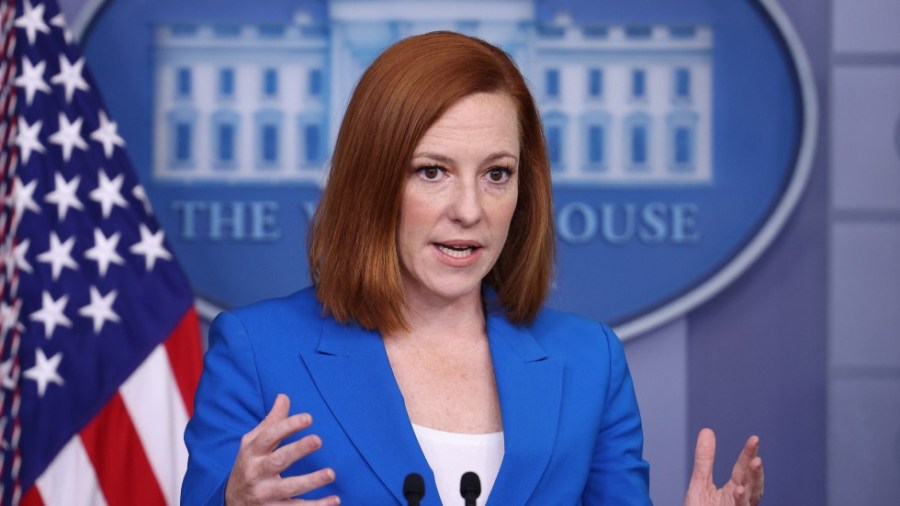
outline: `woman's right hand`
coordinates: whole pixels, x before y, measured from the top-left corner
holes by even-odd
[[[317,489],[334,481],[335,473],[330,467],[300,476],[281,477],[280,473],[298,460],[319,449],[322,443],[318,435],[309,435],[279,448],[281,441],[293,434],[309,427],[312,422],[311,416],[305,413],[289,416],[290,400],[285,394],[279,394],[266,418],[253,429],[242,437],[240,448],[226,486],[225,501],[228,506],[269,504],[290,501],[292,497]],[[320,499],[295,501],[291,503],[315,506],[335,506],[340,504],[340,500],[336,495]]]

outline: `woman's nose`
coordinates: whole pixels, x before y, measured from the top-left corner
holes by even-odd
[[[450,204],[449,209],[450,218],[454,221],[465,227],[470,227],[476,224],[481,220],[483,213],[482,195],[476,181],[457,181],[454,190]]]

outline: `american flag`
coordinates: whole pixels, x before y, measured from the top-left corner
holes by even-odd
[[[103,102],[55,1],[0,0],[0,206],[0,419],[0,503],[61,505],[104,504],[176,504],[187,459],[181,436],[192,408],[194,391],[200,371],[199,327],[189,284],[174,259],[123,148],[125,144]]]

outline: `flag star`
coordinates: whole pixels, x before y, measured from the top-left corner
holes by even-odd
[[[106,158],[110,158],[114,152],[115,146],[124,147],[125,143],[123,139],[117,134],[117,123],[109,120],[104,111],[100,110],[99,115],[100,127],[90,134],[90,138],[99,142],[103,145],[104,153]]]
[[[136,185],[132,192],[133,196],[141,202],[145,211],[148,215],[152,215],[152,207],[150,203],[149,199],[144,188],[140,185]]]
[[[106,296],[102,296],[96,287],[90,286],[90,296],[91,302],[79,310],[79,315],[93,319],[94,334],[100,333],[106,321],[114,322],[116,323],[120,321],[119,315],[113,311],[112,307],[117,296],[117,290],[110,291]]]
[[[37,65],[33,65],[29,58],[23,58],[23,68],[20,76],[16,78],[14,82],[16,86],[24,88],[26,96],[26,103],[30,106],[37,91],[39,91],[50,94],[51,89],[43,78],[46,66],[46,61],[40,61]]]
[[[38,32],[49,34],[50,30],[43,18],[45,6],[41,4],[34,8],[29,0],[25,0],[24,5],[24,12],[14,23],[15,26],[25,30],[28,38],[29,44],[34,44]]]
[[[15,142],[22,154],[22,163],[27,164],[32,152],[37,152],[44,153],[46,148],[40,143],[39,135],[42,125],[42,120],[38,120],[33,124],[29,125],[25,119],[20,116],[18,123],[18,131]]]
[[[145,264],[147,271],[153,270],[157,259],[171,260],[172,256],[163,246],[164,236],[163,230],[158,230],[155,234],[150,232],[146,225],[142,223],[140,229],[141,240],[130,248],[130,252],[137,255],[145,255]]]
[[[66,181],[62,175],[58,172],[54,174],[55,184],[55,189],[45,195],[45,201],[56,205],[60,222],[65,219],[68,210],[71,208],[79,210],[83,210],[83,205],[77,196],[77,190],[80,183],[80,176],[76,175],[72,180]]]
[[[0,383],[2,383],[2,387],[8,390],[13,390],[16,386],[16,379],[12,375],[15,357],[11,356],[7,360],[0,363]]]
[[[69,29],[64,16],[62,12],[60,12],[50,20],[50,24],[55,27],[59,28],[62,30],[67,44],[71,44],[74,39],[70,30]]]
[[[28,262],[26,257],[30,244],[30,239],[26,239],[13,247],[13,262],[7,263],[7,278],[11,277],[13,268],[16,268],[29,274],[33,272],[32,266]]]
[[[5,340],[6,337],[9,331],[16,327],[19,317],[21,306],[21,302],[19,301],[11,305],[7,304],[4,300],[0,304],[0,340]]]
[[[113,207],[117,205],[124,208],[127,207],[127,203],[121,194],[121,190],[124,180],[124,175],[120,174],[111,180],[101,168],[99,175],[98,187],[89,193],[89,197],[101,205],[102,212],[104,219],[108,218],[112,211]]]
[[[82,137],[80,132],[83,121],[83,117],[79,117],[71,123],[65,113],[59,112],[59,130],[48,137],[48,140],[52,143],[60,145],[63,151],[63,160],[68,163],[72,152],[75,147],[86,151],[89,147]]]
[[[18,222],[24,214],[25,211],[31,211],[36,213],[40,213],[40,206],[35,203],[33,195],[37,187],[38,180],[34,179],[27,184],[23,184],[20,178],[17,177],[14,182],[12,201],[12,205],[15,211],[15,221]]]
[[[42,291],[42,308],[28,316],[30,319],[44,324],[47,338],[51,339],[57,326],[72,327],[72,322],[65,316],[64,311],[69,299],[68,295],[61,296],[58,300],[54,300],[48,291]]]
[[[61,242],[56,232],[50,232],[50,248],[45,252],[37,255],[38,261],[51,264],[52,281],[57,281],[63,269],[67,267],[77,271],[79,265],[72,259],[71,252],[75,243],[75,236],[70,237],[66,242]]]
[[[95,245],[91,248],[85,251],[84,256],[90,260],[96,261],[98,265],[98,269],[101,277],[105,276],[111,263],[124,265],[124,260],[116,251],[121,235],[120,231],[107,238],[100,229],[94,229],[94,239]]]
[[[26,378],[35,381],[37,385],[39,397],[43,397],[49,384],[54,383],[60,386],[64,385],[64,379],[58,374],[57,369],[63,356],[62,351],[48,359],[42,349],[36,349],[36,358],[35,365],[22,373]]]
[[[85,62],[85,58],[79,58],[73,65],[64,55],[60,55],[60,72],[51,78],[51,83],[56,84],[61,84],[65,87],[66,103],[70,103],[76,89],[87,91],[90,89],[83,77],[82,73]]]

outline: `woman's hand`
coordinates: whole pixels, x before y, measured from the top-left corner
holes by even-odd
[[[291,497],[314,490],[332,482],[335,477],[334,470],[326,468],[305,475],[282,478],[280,474],[292,464],[321,447],[321,439],[315,435],[309,435],[277,449],[281,441],[293,434],[309,427],[312,422],[311,416],[305,413],[289,416],[290,400],[285,394],[279,394],[266,418],[253,429],[242,437],[240,448],[226,486],[225,499],[228,506],[266,504],[290,501]],[[341,503],[336,495],[316,500],[300,500],[291,503],[319,506],[335,506]]]
[[[756,506],[762,498],[764,486],[764,475],[761,458],[758,456],[759,440],[758,436],[751,436],[747,441],[733,468],[731,478],[721,489],[717,489],[713,481],[713,467],[715,456],[715,436],[712,430],[704,429],[699,432],[695,451],[694,466],[688,490],[684,500],[684,506]]]

